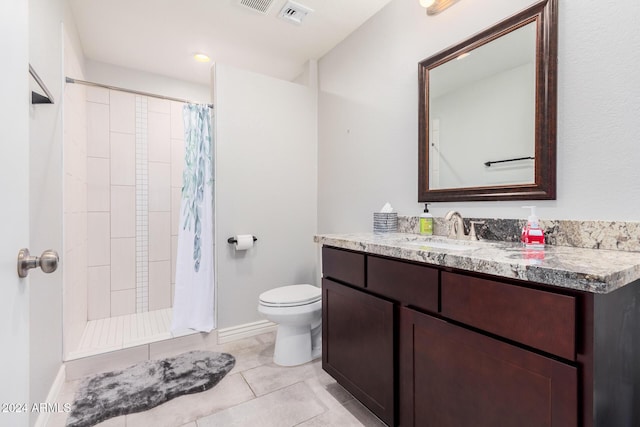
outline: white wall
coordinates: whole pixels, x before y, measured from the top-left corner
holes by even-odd
[[[210,103],[210,90],[208,86],[193,83],[142,71],[117,66],[88,59],[85,61],[86,67],[86,80],[107,85],[159,95],[183,99],[197,103]],[[206,63],[202,66],[208,66]]]
[[[52,105],[44,104],[32,106],[30,110],[30,178],[29,182],[30,196],[30,239],[29,248],[33,255],[40,255],[45,249],[53,249],[63,254],[62,221],[62,171],[63,37],[62,25],[64,18],[65,2],[61,0],[29,0],[29,60],[53,95],[56,103]],[[62,357],[62,270],[47,275],[38,269],[30,272],[30,402],[44,402],[61,363]],[[32,412],[31,419],[32,424],[38,415]]]
[[[259,293],[274,287],[303,283],[315,284],[316,270],[316,245],[312,242],[317,223],[317,156],[315,92],[312,88],[217,64],[215,78],[216,192],[217,302],[219,327],[223,328],[261,320],[257,309]],[[245,252],[236,252],[227,242],[228,237],[244,233],[257,235],[258,240],[253,248]]]
[[[416,1],[394,0],[319,61],[319,232],[367,231],[371,229],[371,213],[388,200],[403,214],[416,215],[422,210],[417,202],[418,92],[417,62],[487,27],[533,3],[529,0],[460,2],[436,17],[428,17]],[[559,0],[558,180],[556,201],[536,201],[541,218],[609,220],[637,220],[640,206],[640,149],[636,146],[640,128],[640,81],[635,72],[640,66],[640,35],[636,24],[640,16],[640,2],[622,2],[613,7],[606,2]],[[530,202],[469,202],[465,203],[434,203],[432,212],[440,217],[455,206],[467,217],[520,218],[527,214],[519,207]]]
[[[0,403],[27,402],[29,398],[28,378],[29,374],[29,279],[18,279],[16,272],[16,257],[19,249],[29,245],[29,195],[19,183],[27,185],[29,178],[28,164],[29,160],[28,83],[27,65],[28,61],[28,4],[22,0],[0,1],[0,50],[3,55],[3,64],[0,68],[0,118],[3,140],[0,144],[0,196],[4,201],[5,208],[0,211],[0,283],[0,337],[3,349],[0,353]],[[28,426],[28,414],[0,413],[0,426]]]

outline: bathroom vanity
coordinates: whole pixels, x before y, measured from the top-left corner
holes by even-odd
[[[549,246],[543,251],[529,251],[514,243],[461,242],[406,234],[327,235],[315,237],[322,244],[323,332],[323,368],[389,426],[640,426],[640,282],[640,253]]]

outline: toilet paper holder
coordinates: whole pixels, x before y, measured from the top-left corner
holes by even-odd
[[[234,236],[227,238],[227,242],[230,244],[234,244],[237,243],[237,238],[236,240],[235,236]],[[252,237],[254,242],[258,241],[257,240],[257,237],[253,236]]]

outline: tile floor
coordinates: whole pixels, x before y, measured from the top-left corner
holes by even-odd
[[[227,352],[236,357],[236,367],[217,385],[208,391],[179,397],[148,411],[113,418],[98,425],[104,427],[215,427],[242,426],[259,427],[366,426],[376,427],[385,425],[322,370],[320,359],[295,367],[280,367],[272,363],[274,332],[219,345],[210,345],[207,350]],[[58,397],[58,403],[72,402],[80,380],[66,382]],[[66,413],[52,414],[47,425],[51,427],[63,427],[66,421]],[[172,354],[165,352],[161,357],[169,357],[185,351],[181,349]]]

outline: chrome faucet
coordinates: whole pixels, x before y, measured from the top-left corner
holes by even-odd
[[[461,215],[458,211],[450,211],[445,215],[445,220],[449,222],[449,233],[448,237],[455,239],[463,239],[465,236],[463,219]]]

